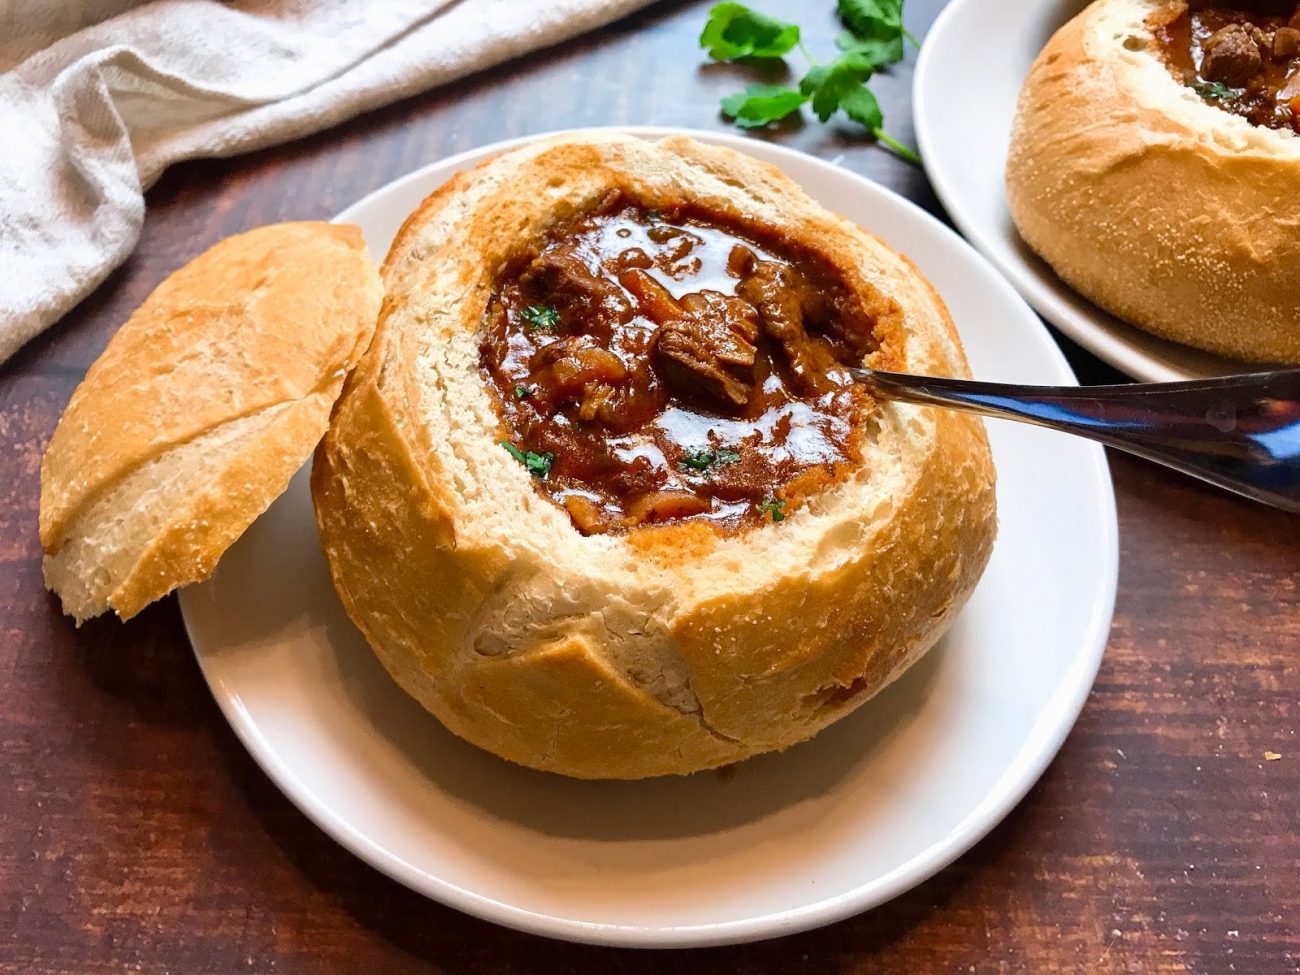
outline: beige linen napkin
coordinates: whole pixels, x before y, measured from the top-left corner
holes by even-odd
[[[68,311],[125,259],[141,235],[145,191],[171,163],[188,158],[227,156],[283,142],[320,130],[363,112],[609,22],[647,2],[643,0],[182,0],[76,0],[12,0],[0,10],[0,363]]]

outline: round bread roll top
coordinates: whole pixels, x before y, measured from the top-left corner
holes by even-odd
[[[346,387],[316,460],[312,483],[322,540],[342,602],[396,680],[458,735],[515,762],[581,777],[633,778],[709,768],[803,740],[870,697],[933,644],[972,590],[988,557],[994,533],[993,473],[982,425],[974,418],[899,404],[870,404],[868,421],[855,424],[857,464],[803,499],[785,519],[730,532],[699,518],[584,535],[566,509],[538,490],[537,476],[502,447],[500,400],[480,365],[488,309],[518,256],[616,195],[646,211],[672,212],[684,206],[760,236],[776,233],[832,267],[848,293],[878,312],[879,351],[891,364],[917,372],[965,374],[962,352],[942,302],[914,267],[874,238],[816,205],[779,171],[740,154],[678,137],[655,141],[606,133],[542,139],[461,174],[426,200],[398,234],[383,270],[388,295],[374,342]]]
[[[1233,45],[1251,31],[1233,29],[1214,60],[1208,35],[1189,39],[1177,24],[1188,8],[1178,0],[1097,0],[1057,32],[1037,58],[1022,90],[1011,137],[1006,176],[1010,212],[1022,237],[1070,285],[1108,311],[1155,334],[1210,351],[1249,360],[1300,362],[1300,136],[1282,114],[1291,110],[1280,97],[1257,98],[1259,81],[1244,80],[1249,53]],[[1266,61],[1252,39],[1261,79],[1286,71],[1289,29],[1275,16],[1284,38]],[[1271,124],[1253,124],[1261,118],[1266,104]],[[1195,52],[1179,51],[1179,43],[1195,43]],[[1280,31],[1269,28],[1269,52]],[[1259,7],[1258,20],[1276,11]]]

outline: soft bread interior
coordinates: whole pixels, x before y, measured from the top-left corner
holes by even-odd
[[[80,622],[111,609],[126,619],[175,588],[208,577],[221,553],[283,492],[301,460],[302,444],[323,430],[342,380],[303,400],[274,406],[228,423],[153,458],[113,484],[73,519],[64,545],[43,560],[47,585],[61,596],[64,611]]]

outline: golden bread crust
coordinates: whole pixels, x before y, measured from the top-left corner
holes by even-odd
[[[322,435],[346,372],[358,361],[372,335],[383,288],[358,227],[323,223],[289,223],[260,228],[222,241],[169,276],[116,333],[73,394],[42,460],[40,527],[47,583],[62,596],[65,609],[80,620],[112,608],[125,619],[175,587],[207,577],[220,555],[285,487]]]
[[[779,524],[727,536],[692,524],[620,535],[580,535],[565,512],[536,493],[526,471],[496,445],[499,421],[478,366],[478,329],[499,268],[521,245],[618,189],[650,208],[686,199],[743,223],[779,228],[830,261],[862,299],[888,295],[885,360],[924,373],[965,375],[966,365],[945,307],[915,268],[867,233],[816,205],[779,170],[732,151],[676,137],[659,140],[590,132],[544,139],[488,161],[429,197],[401,231],[383,268],[388,295],[372,347],[348,382],[317,455],[311,482],[321,538],[342,603],[396,680],[458,735],[520,764],[586,778],[634,778],[714,767],[803,740],[870,697],[933,644],[975,585],[989,556],[995,529],[993,472],[983,426],[973,418],[901,404],[881,404],[863,441],[864,465]]]
[[[1057,32],[1037,58],[1021,92],[1007,160],[1006,183],[1012,217],[1023,239],[1070,285],[1104,309],[1154,334],[1213,352],[1246,360],[1300,363],[1300,136],[1256,125],[1209,104],[1172,76],[1156,52],[1148,17],[1168,6],[1167,0],[1097,0]]]

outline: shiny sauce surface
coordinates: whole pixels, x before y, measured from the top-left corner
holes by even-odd
[[[1195,1],[1175,5],[1158,15],[1152,27],[1163,58],[1176,78],[1195,90],[1206,102],[1260,126],[1300,133],[1300,4],[1291,0],[1240,5],[1209,4]]]
[[[566,509],[583,534],[626,531],[649,524],[704,520],[727,532],[787,517],[809,495],[859,465],[858,429],[871,410],[871,398],[840,367],[859,363],[876,348],[873,317],[851,300],[836,272],[824,260],[779,240],[760,241],[685,207],[658,213],[614,195],[594,211],[558,228],[507,264],[486,310],[480,344],[480,368],[500,410],[502,446],[529,468],[538,491]]]

